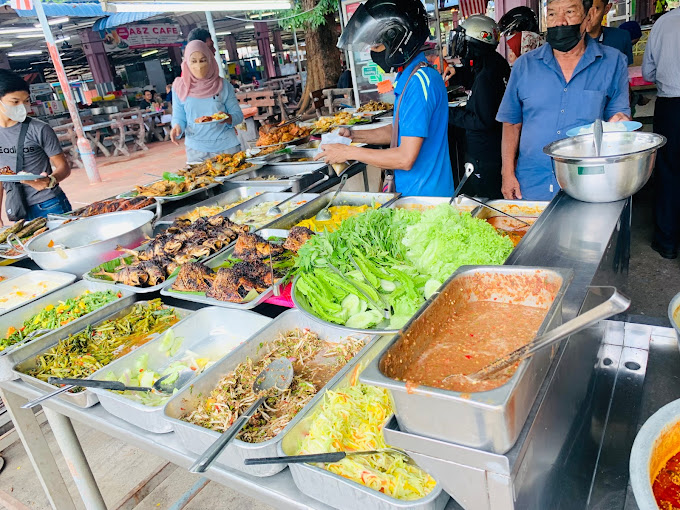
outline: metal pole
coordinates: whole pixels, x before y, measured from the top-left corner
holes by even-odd
[[[441,26],[439,11],[439,0],[434,0],[434,11],[436,24],[435,29],[435,34],[437,41],[437,49],[439,57],[439,69],[436,70],[441,74],[444,67],[443,52],[442,48],[441,33]]]
[[[301,80],[302,78],[302,69],[301,60],[298,43],[296,33],[296,27],[292,25],[292,29],[293,35],[296,51],[297,63],[298,71],[300,74]]]
[[[87,510],[108,510],[90,468],[72,424],[69,418],[44,406],[43,410],[66,462]]]
[[[101,178],[98,172],[93,150],[89,140],[85,137],[82,124],[65,71],[59,52],[56,46],[55,41],[43,9],[42,0],[34,0],[33,4],[46,40],[48,50],[60,83],[77,138],[77,144],[79,153],[84,165],[90,183],[96,183],[101,182]]]
[[[209,31],[214,44],[215,50],[215,58],[217,62],[220,75],[223,79],[225,77],[225,73],[223,64],[222,59],[219,52],[219,48],[217,36],[211,11],[205,11],[205,14]]]

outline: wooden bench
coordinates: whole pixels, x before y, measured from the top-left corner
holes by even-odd
[[[110,136],[105,137],[104,140],[110,140],[114,145],[113,156],[122,155],[129,156],[130,152],[127,146],[128,139],[133,142],[133,148],[146,151],[148,148],[145,143],[146,129],[141,109],[136,109],[131,111],[115,114],[109,116],[114,123],[112,127],[118,132]]]
[[[77,142],[77,137],[73,128],[73,123],[62,124],[53,128],[61,145],[64,150],[64,153],[71,167],[84,168],[84,165],[79,156]]]

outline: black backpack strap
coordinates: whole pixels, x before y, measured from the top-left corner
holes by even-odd
[[[22,123],[17,144],[17,153],[16,166],[15,170],[18,174],[18,172],[23,171],[24,161],[24,153],[23,149],[28,127],[31,120],[28,116]]]

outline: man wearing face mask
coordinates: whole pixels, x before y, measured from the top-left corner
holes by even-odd
[[[54,130],[47,124],[39,120],[27,118],[27,106],[29,102],[29,85],[19,76],[8,70],[0,69],[0,167],[9,168],[13,173],[24,172],[41,176],[41,179],[11,183],[4,183],[0,191],[0,203],[3,198],[3,190],[7,192],[6,207],[9,218],[13,220],[21,218],[29,220],[39,217],[46,217],[48,213],[58,214],[70,211],[72,206],[58,184],[69,176],[71,171]]]
[[[515,62],[505,94],[496,118],[503,123],[502,156],[502,191],[505,199],[550,200],[559,190],[552,168],[550,157],[543,153],[543,147],[552,142],[566,137],[566,132],[571,128],[591,123],[598,118],[608,121],[629,120],[630,112],[628,89],[627,59],[620,51],[600,44],[584,35],[591,24],[592,16],[590,0],[548,0],[547,13],[547,44],[522,56]]]
[[[507,62],[496,50],[499,40],[499,28],[493,19],[482,15],[473,15],[461,23],[453,33],[452,46],[454,57],[459,57],[463,63],[472,69],[472,83],[464,85],[471,90],[466,107],[449,108],[449,125],[465,129],[466,140],[466,161],[474,164],[475,170],[465,185],[464,192],[472,195],[490,198],[501,198],[501,148],[502,126],[495,118],[510,75],[510,68]]]

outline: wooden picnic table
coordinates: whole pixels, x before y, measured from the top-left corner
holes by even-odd
[[[115,123],[112,119],[108,121],[100,122],[83,126],[84,135],[94,144],[94,152],[96,153],[97,148],[103,153],[105,157],[110,157],[111,153],[104,145],[101,138],[102,136],[102,130],[113,127]]]

